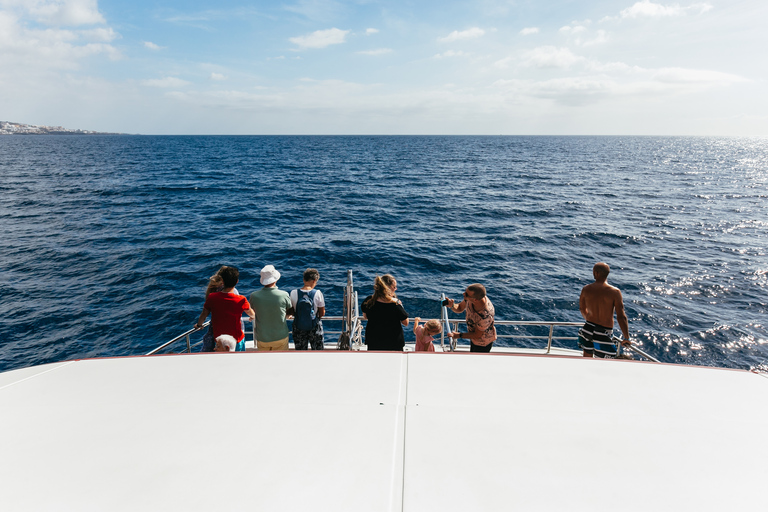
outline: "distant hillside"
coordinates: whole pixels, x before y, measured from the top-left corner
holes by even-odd
[[[62,134],[85,134],[89,135],[100,134],[104,134],[117,135],[117,134],[76,129],[71,129],[58,126],[51,126],[33,125],[4,121],[0,121],[0,135],[39,135]]]

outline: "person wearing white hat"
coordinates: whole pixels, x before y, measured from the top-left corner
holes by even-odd
[[[258,350],[270,351],[279,350],[289,350],[289,332],[286,321],[286,317],[291,307],[291,301],[288,293],[277,288],[277,281],[282,277],[272,264],[262,268],[260,282],[264,287],[250,295],[250,303],[255,313],[256,331],[256,345]]]

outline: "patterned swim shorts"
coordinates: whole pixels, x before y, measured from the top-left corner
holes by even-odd
[[[613,330],[587,321],[579,331],[579,347],[588,352],[592,351],[596,357],[616,357],[618,350],[617,346],[612,340]]]

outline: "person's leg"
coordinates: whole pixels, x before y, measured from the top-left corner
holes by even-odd
[[[596,357],[605,358],[615,358],[618,353],[618,346],[614,344],[612,339],[613,331],[610,329],[600,326],[595,326],[593,340]]]
[[[289,337],[285,337],[284,339],[273,342],[275,347],[271,350],[282,351],[288,351],[289,349]]]
[[[309,339],[311,346],[312,350],[324,350],[324,338],[322,329],[322,325],[319,321],[314,331],[312,331]]]
[[[276,342],[266,342],[258,341],[257,339],[257,349],[260,351],[271,351],[275,350],[274,347]]]
[[[592,339],[594,334],[593,330],[593,324],[588,322],[578,331],[578,345],[583,351],[583,357],[592,358],[594,355],[594,345]]]
[[[212,327],[209,324],[209,329],[205,334],[203,338],[203,342],[201,352],[213,352],[215,347],[215,341],[213,337]]]
[[[312,332],[308,331],[304,331],[299,329],[294,326],[292,330],[294,346],[295,350],[308,350],[308,348]]]
[[[490,352],[493,345],[491,341],[487,346],[483,346],[477,345],[471,342],[470,347],[470,352],[486,353]]]

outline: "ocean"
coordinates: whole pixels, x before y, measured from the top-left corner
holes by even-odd
[[[468,283],[483,282],[501,320],[581,321],[578,305],[580,288],[592,281],[592,264],[605,260],[612,268],[608,282],[622,289],[632,337],[647,352],[664,362],[748,369],[768,369],[768,328],[765,323],[768,298],[768,139],[690,137],[330,136],[81,136],[0,136],[0,371],[71,359],[142,354],[190,328],[200,313],[208,277],[224,264],[240,268],[239,292],[247,295],[259,288],[259,269],[273,263],[283,276],[278,285],[285,290],[300,286],[304,268],[318,267],[328,315],[339,315],[347,270],[351,268],[361,298],[371,293],[375,274],[391,273],[398,279],[398,294],[410,316],[437,317],[440,292],[457,299]]]

